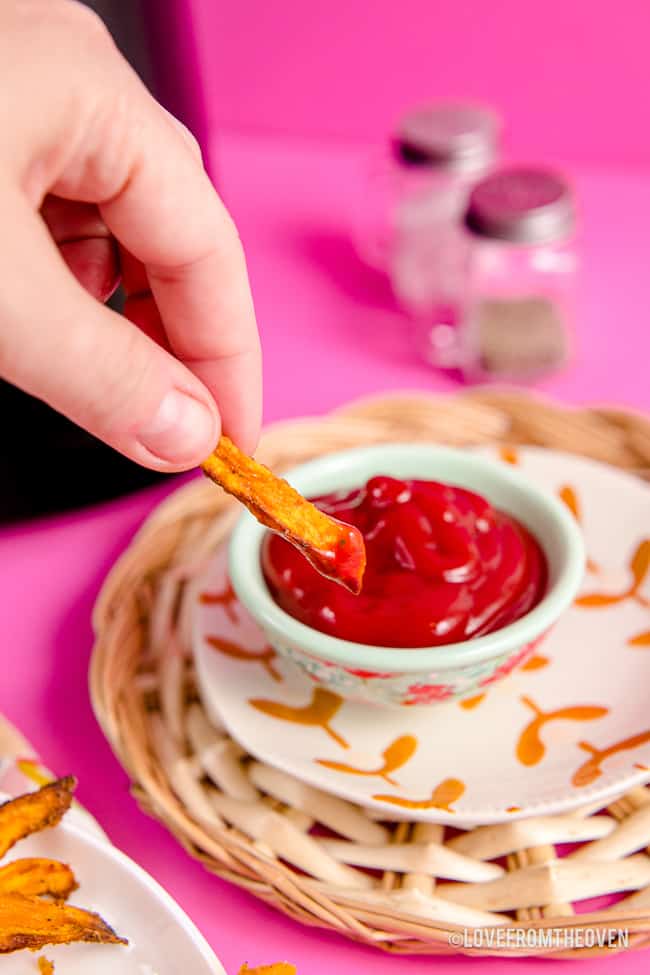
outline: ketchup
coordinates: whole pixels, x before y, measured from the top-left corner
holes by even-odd
[[[314,628],[337,637],[364,644],[408,648],[450,644],[495,631],[527,613],[543,597],[547,576],[546,561],[538,541],[516,519],[491,505],[479,495],[465,489],[431,481],[404,480],[378,475],[361,488],[312,499],[321,510],[357,527],[364,537],[368,559],[361,594],[356,596],[319,575],[295,548],[274,533],[266,536],[261,557],[266,581],[277,604],[293,617]]]

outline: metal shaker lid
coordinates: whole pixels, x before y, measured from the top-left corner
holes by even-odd
[[[543,168],[521,167],[510,167],[498,171],[487,177],[476,185],[471,193],[465,219],[466,226],[477,235],[526,244],[544,243],[565,238],[572,232],[575,222],[575,210],[572,192],[566,181],[555,172]]]
[[[460,171],[474,171],[488,166],[496,155],[501,129],[500,120],[496,113],[487,107],[470,102],[442,101],[422,106],[409,112],[402,117],[395,136],[395,149],[401,161],[408,164],[427,166],[438,166]]]

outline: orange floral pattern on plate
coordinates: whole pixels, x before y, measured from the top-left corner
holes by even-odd
[[[394,740],[382,753],[383,763],[377,769],[364,770],[351,765],[330,760],[316,759],[317,764],[332,770],[348,774],[370,777],[378,776],[391,785],[398,786],[397,782],[390,775],[404,766],[417,750],[418,744],[417,738],[412,735],[404,735]]]
[[[373,796],[374,800],[392,804],[405,809],[420,810],[437,808],[452,813],[456,812],[450,805],[459,800],[466,791],[465,783],[455,778],[448,778],[439,783],[432,791],[430,799],[415,800],[383,794],[377,794]]]
[[[601,608],[620,603],[626,600],[633,600],[645,607],[650,607],[650,600],[646,599],[639,591],[647,576],[650,569],[650,539],[644,539],[638,545],[629,562],[629,567],[632,577],[632,581],[629,587],[621,593],[591,593],[580,596],[575,600],[575,605],[584,608]]]
[[[472,710],[479,706],[486,697],[486,691],[477,695],[463,699],[458,702],[460,707],[466,710]]]
[[[597,748],[586,741],[580,741],[577,745],[591,756],[575,772],[571,781],[575,787],[584,787],[591,784],[602,775],[602,763],[607,759],[620,752],[634,749],[650,741],[650,729],[629,737],[602,749]]]
[[[546,712],[540,709],[530,697],[522,696],[520,701],[533,711],[534,717],[525,727],[521,733],[516,745],[516,756],[519,762],[526,766],[532,766],[538,764],[543,758],[546,752],[546,747],[541,738],[541,731],[548,723],[557,720],[587,721],[597,719],[609,713],[608,707],[590,705],[578,705],[565,707]]]
[[[520,461],[518,451],[514,446],[506,444],[502,444],[499,450],[499,457],[504,462],[513,465],[518,465]]]
[[[223,607],[228,617],[232,622],[237,623],[238,617],[234,607],[237,605],[237,598],[229,580],[227,580],[224,590],[220,592],[204,592],[200,594],[199,600],[202,604],[209,605],[219,605]]]
[[[521,669],[523,671],[529,672],[542,669],[549,665],[550,661],[548,657],[540,654],[536,654],[522,664]]]
[[[277,658],[277,653],[272,647],[268,646],[259,651],[250,651],[239,644],[221,637],[209,635],[205,639],[209,646],[225,656],[245,662],[261,664],[273,680],[277,682],[282,682],[282,677],[275,667],[274,662]]]
[[[343,748],[349,748],[348,742],[331,727],[331,722],[342,706],[343,700],[338,694],[321,687],[315,687],[312,692],[311,699],[308,705],[301,707],[293,707],[280,702],[263,699],[251,699],[249,702],[252,707],[271,717],[301,725],[322,728],[328,736]]]
[[[627,642],[628,646],[646,648],[650,649],[650,631],[646,631],[638,634],[630,638]]]
[[[577,523],[582,526],[582,516],[581,507],[576,489],[567,484],[562,486],[558,492],[560,498],[573,515]],[[589,572],[597,574],[601,571],[598,564],[591,558],[587,557],[586,565]]]

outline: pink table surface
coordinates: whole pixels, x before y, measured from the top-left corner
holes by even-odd
[[[87,669],[91,643],[90,610],[104,574],[153,505],[170,489],[167,485],[100,508],[0,531],[0,644],[4,652],[0,696],[0,709],[29,735],[50,767],[79,776],[79,797],[98,818],[116,844],[149,870],[178,900],[209,939],[230,973],[246,959],[253,965],[286,957],[298,965],[300,975],[329,975],[335,967],[343,973],[453,972],[476,963],[466,959],[397,959],[293,923],[246,894],[215,879],[189,858],[164,829],[140,812],[129,795],[127,778],[111,753],[93,717],[87,694]],[[353,150],[279,141],[229,139],[214,147],[221,187],[238,222],[246,246],[265,351],[266,421],[326,410],[356,396],[396,388],[451,390],[455,387],[414,360],[405,337],[405,325],[380,277],[356,265],[344,229],[358,183],[359,157]],[[586,275],[581,357],[574,370],[545,384],[545,391],[573,402],[609,401],[650,409],[647,331],[650,173],[580,169],[574,172],[584,211]],[[544,961],[484,960],[485,972],[539,972]],[[647,968],[647,953],[616,957],[617,970],[629,973]],[[610,960],[585,961],[579,971],[597,975]],[[570,963],[557,962],[552,971],[568,970]]]

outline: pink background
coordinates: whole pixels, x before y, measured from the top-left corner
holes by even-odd
[[[219,2],[191,0],[210,121],[216,126],[315,137],[327,136],[353,141],[380,139],[404,106],[430,97],[473,96],[492,102],[508,119],[508,140],[515,154],[633,164],[650,162],[647,103],[649,73],[647,52],[650,33],[650,5],[644,0],[331,0],[327,3],[301,0]]]
[[[650,250],[650,175],[642,167],[650,161],[647,129],[636,122],[646,113],[647,73],[644,63],[650,6],[640,0],[604,4],[470,0],[444,4],[426,0],[253,3],[193,2],[199,72],[187,70],[194,86],[204,78],[209,129],[201,132],[221,188],[238,223],[246,248],[265,354],[265,420],[325,411],[353,397],[401,387],[453,392],[454,385],[420,364],[411,351],[407,323],[392,300],[385,281],[356,262],[348,237],[349,215],[360,192],[365,141],[379,137],[402,104],[426,94],[471,94],[493,99],[508,113],[513,152],[578,160],[571,168],[583,214],[585,270],[578,360],[570,370],[545,382],[542,390],[571,402],[615,402],[650,410],[648,371],[648,254]],[[163,828],[141,814],[128,793],[128,783],[93,718],[87,695],[87,668],[92,639],[89,621],[92,603],[107,569],[168,485],[101,508],[0,531],[0,639],[5,661],[0,682],[0,708],[28,734],[53,769],[78,774],[80,798],[98,817],[114,841],[160,880],[189,912],[233,974],[246,958],[252,965],[287,957],[299,966],[299,975],[456,973],[478,964],[464,959],[395,959],[292,923],[249,896],[215,879],[189,858]],[[538,975],[544,962],[485,960],[481,971]],[[646,971],[647,954],[617,957],[615,970],[627,973]],[[585,962],[578,970],[594,975],[607,971],[609,960]],[[553,972],[579,971],[568,963],[557,962]]]

